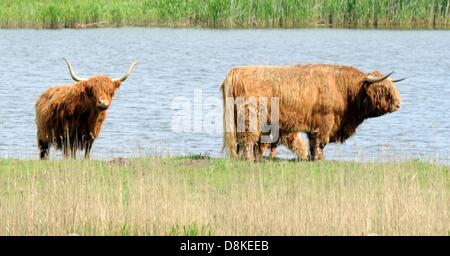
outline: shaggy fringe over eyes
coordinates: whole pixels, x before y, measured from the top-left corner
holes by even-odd
[[[109,80],[111,79],[105,79],[105,77],[95,77],[90,79],[85,83],[87,83],[92,86],[92,90],[93,94],[96,98],[100,98],[102,95],[106,94],[111,96],[111,97],[115,95],[115,90],[120,86],[120,82],[114,81]]]

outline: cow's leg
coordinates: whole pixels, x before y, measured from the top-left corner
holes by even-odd
[[[329,142],[330,134],[332,129],[334,125],[334,116],[332,112],[328,114],[324,114],[319,120],[318,118],[315,129],[314,128],[312,132],[308,133],[308,135],[310,146],[311,160],[315,161],[316,160],[323,160],[324,156],[323,152],[324,148]]]
[[[94,140],[94,139],[89,136],[87,140],[86,138],[85,145],[85,160],[90,160],[90,153]]]
[[[244,156],[245,160],[254,161],[255,161],[255,155],[254,153],[255,147],[256,145],[257,147],[260,134],[256,132],[246,132],[243,139]]]
[[[260,156],[264,155],[264,153],[269,146],[269,144],[265,143],[260,143],[259,146],[259,155],[262,155]]]
[[[269,144],[267,143],[259,143],[258,151],[259,155],[259,156],[263,156],[265,151],[269,146]]]
[[[240,132],[237,141],[237,155],[238,159],[242,159],[244,154],[244,143],[242,137],[243,139],[243,136]]]
[[[263,155],[259,154],[259,147],[260,147],[259,143],[256,143],[254,146],[253,151],[255,159],[255,161],[259,162],[262,156]]]
[[[237,156],[240,157],[241,157],[241,155],[243,151],[241,143],[237,143]]]
[[[270,146],[270,156],[271,158],[275,158],[276,157],[276,153],[277,143],[259,143],[258,147],[258,151],[254,151],[260,153],[256,156],[258,157],[262,157],[264,154],[265,150],[269,148]]]
[[[74,159],[76,159],[77,151],[77,145],[76,143],[78,142],[73,142],[71,145],[70,152],[71,150],[70,154],[71,152],[71,157]]]
[[[41,160],[46,160],[48,159],[49,151],[49,143],[47,141],[39,140],[38,143],[39,151],[40,151],[39,155]]]
[[[245,103],[243,109],[243,124],[244,126],[240,129],[245,128],[245,131],[238,133],[241,135],[241,139],[239,140],[242,144],[244,159],[250,161],[255,161],[256,157],[255,156],[255,148],[257,148],[261,133],[258,121],[258,110],[255,98],[249,98]],[[238,131],[239,129],[239,121],[238,123]]]
[[[262,157],[267,149],[270,148],[271,150],[271,155],[272,157],[273,148],[275,147],[276,149],[277,142],[272,143],[272,141],[267,141],[267,138],[272,134],[268,133],[264,133],[260,132],[261,134],[259,139],[258,140],[258,146],[256,151],[255,149],[255,154],[259,152],[258,157]]]
[[[70,137],[70,152],[71,158],[76,159],[77,155],[77,151],[80,145],[79,143],[80,143],[78,135],[78,131],[75,131],[75,134]]]
[[[69,139],[67,137],[63,137],[62,152],[63,150],[63,158],[67,158],[66,159],[70,157],[71,147]]]
[[[276,153],[277,143],[271,143],[271,149],[270,147],[271,151],[270,154],[271,158],[275,158],[276,157]]]
[[[68,159],[71,155],[71,149],[72,145],[71,140],[72,142],[72,137],[70,131],[69,126],[70,125],[66,124],[64,126],[64,132],[62,137],[61,135],[62,144],[63,158]]]
[[[296,154],[299,160],[308,160],[308,150],[306,144],[301,138],[299,134],[294,132],[295,133],[289,133],[285,135],[284,135],[280,138],[280,142],[285,145],[293,152]]]
[[[254,144],[249,143],[244,145],[244,159],[248,161],[255,161],[256,159],[254,153]]]
[[[310,152],[311,156],[310,160],[315,161],[319,160],[323,160],[324,158],[323,150],[327,143],[326,142],[324,139],[316,134],[309,133],[308,135],[309,139],[310,147]]]
[[[93,143],[93,139],[92,141],[86,142],[85,147],[85,160],[90,160],[90,154]]]

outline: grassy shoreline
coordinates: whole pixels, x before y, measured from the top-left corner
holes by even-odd
[[[192,27],[233,28],[292,28],[315,27],[347,27],[370,28],[450,28],[450,0],[422,0],[412,1],[390,0],[307,0],[207,0],[101,0],[97,1],[87,0],[25,0],[21,1],[7,0],[0,0],[0,28],[79,28],[102,27],[145,26]]]
[[[373,233],[384,235],[449,235],[449,166],[431,164],[414,161],[381,164],[325,161],[317,163],[284,161],[267,161],[260,163],[253,163],[196,157],[186,158],[152,158],[122,159],[111,161],[72,161],[0,160],[0,235],[64,235],[72,233],[83,235],[367,235]]]

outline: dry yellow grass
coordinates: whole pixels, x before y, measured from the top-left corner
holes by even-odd
[[[125,161],[106,162],[98,161],[46,161],[0,160],[0,235],[65,235],[71,233],[86,235],[366,235],[372,233],[383,235],[448,235],[450,230],[449,213],[449,166],[428,164],[415,161],[389,164],[369,164],[327,161],[319,163],[278,161],[255,164],[216,159],[182,158],[147,158]]]

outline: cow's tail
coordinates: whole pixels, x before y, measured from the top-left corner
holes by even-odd
[[[223,97],[223,127],[224,131],[223,146],[222,150],[226,152],[230,158],[237,158],[237,137],[236,130],[237,132],[235,113],[235,109],[233,87],[233,79],[234,73],[232,69],[227,75],[221,86]]]

